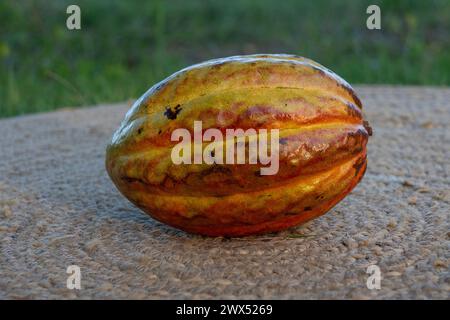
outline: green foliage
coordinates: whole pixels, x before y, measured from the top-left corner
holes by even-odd
[[[312,58],[330,68],[352,83],[381,83],[446,85],[450,84],[450,6],[448,0],[361,1],[239,0],[218,1],[196,0],[139,1],[99,0],[64,1],[60,0],[5,0],[0,2],[0,117],[54,109],[58,107],[95,104],[136,98],[153,84],[184,66],[207,59],[231,55],[257,53],[292,53]],[[82,12],[82,30],[69,32],[66,27],[66,7],[74,3],[78,4]],[[382,30],[367,30],[366,25],[366,9],[369,4],[379,4],[382,12]]]

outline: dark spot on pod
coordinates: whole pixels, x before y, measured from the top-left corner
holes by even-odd
[[[312,209],[312,207],[308,206],[304,208],[304,211],[311,211]]]
[[[163,132],[161,131],[163,130],[159,129],[158,134],[161,134]]]
[[[355,168],[355,176],[357,176],[359,172],[364,165],[366,161],[366,157],[365,156],[360,158],[359,158],[355,164],[354,163],[353,168]]]
[[[355,92],[352,87],[345,83],[338,81],[337,83],[339,87],[345,90],[352,98],[357,106],[362,110],[363,108],[361,100],[358,98]],[[330,71],[329,71],[330,73],[335,74],[334,72]]]
[[[158,84],[153,88],[153,92],[157,92],[161,90],[167,83],[167,81],[164,81]]]
[[[356,94],[352,88],[344,84],[340,83],[339,82],[339,86],[343,88],[344,90],[348,92],[355,102],[358,107],[363,108],[361,100],[356,96]]]
[[[357,183],[359,183],[362,179],[366,172],[367,168],[367,166],[364,166],[363,172],[362,173],[358,179]]]
[[[348,146],[355,147],[357,147],[357,149],[362,149],[359,147],[356,146],[362,142],[362,139],[366,139],[368,138],[368,134],[365,130],[361,129],[359,129],[355,132],[349,132],[347,135],[347,142]]]
[[[363,123],[364,128],[365,128],[368,133],[369,136],[372,136],[373,134],[373,130],[371,126],[370,126],[368,121],[364,120]]]
[[[312,68],[317,72],[322,75],[325,76],[326,73],[320,68],[316,66],[312,65],[311,64],[311,68]]]
[[[358,134],[356,135],[367,137],[368,133],[364,132],[362,129],[358,129],[356,133]]]
[[[317,200],[321,200],[324,199],[324,195],[318,195],[314,198]]]
[[[363,151],[363,148],[361,147],[357,147],[357,149],[356,147],[352,153],[352,154],[356,154],[354,155],[358,154]]]
[[[354,117],[360,119],[362,118],[362,115],[360,110],[359,107],[358,107],[352,103],[348,102],[346,102],[346,104],[347,110],[346,108],[347,113],[349,116]]]
[[[138,178],[124,177],[126,176],[122,177],[121,176],[121,180],[127,183],[138,183],[145,184],[147,183],[143,180]]]
[[[228,167],[217,165],[213,165],[210,169],[206,170],[201,173],[202,176],[206,176],[212,174],[221,173],[227,175],[231,175],[231,169],[228,168]]]
[[[141,134],[143,132],[143,128],[141,128],[143,127],[139,128],[137,132],[139,133],[137,134]]]
[[[357,143],[358,136],[358,132],[349,132],[347,135],[347,144],[350,146],[355,146]]]
[[[173,120],[177,118],[177,116],[181,110],[182,110],[180,105],[179,104],[173,109],[173,111],[171,107],[166,107],[164,114],[168,119]]]

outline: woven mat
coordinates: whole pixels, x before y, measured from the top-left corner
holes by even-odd
[[[356,90],[364,103],[365,113],[375,132],[369,143],[369,166],[365,177],[355,190],[327,214],[303,226],[279,233],[238,239],[210,238],[186,234],[153,220],[129,203],[113,186],[104,169],[104,152],[106,144],[128,108],[126,104],[69,110],[0,120],[0,298],[127,298],[131,299],[154,298],[227,298],[236,299],[269,298],[349,298],[362,299],[385,298],[450,298],[449,260],[450,166],[450,88],[357,86]],[[81,272],[81,290],[69,290],[66,286],[68,265],[79,265]],[[369,290],[366,284],[368,265],[377,265],[381,272],[381,289]]]

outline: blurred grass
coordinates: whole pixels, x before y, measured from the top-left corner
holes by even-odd
[[[134,1],[105,0],[93,1],[3,0],[0,4],[0,117],[55,109],[59,107],[96,104],[136,98],[153,84],[180,68],[202,60],[238,54],[262,53],[290,53],[310,57],[335,71],[351,83],[368,83],[450,85],[450,2],[446,0],[349,1],[249,0],[209,1],[204,0]],[[382,12],[382,30],[367,30],[366,25],[366,9],[369,4],[379,4]],[[78,31],[66,30],[67,6],[75,3],[82,8],[82,29]]]

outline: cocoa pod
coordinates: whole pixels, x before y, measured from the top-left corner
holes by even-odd
[[[106,153],[106,168],[112,180],[123,195],[154,218],[177,228],[190,232],[214,236],[239,236],[277,231],[308,221],[325,213],[347,195],[361,179],[367,166],[366,147],[371,128],[363,117],[361,102],[350,85],[336,74],[312,60],[292,55],[248,55],[211,60],[183,69],[150,88],[130,109],[120,127],[114,134]],[[185,129],[194,136],[193,121],[201,121],[202,133],[214,128],[225,134],[230,129],[257,130],[256,140],[262,129],[278,131],[278,171],[271,175],[261,175],[262,163],[227,164],[223,163],[208,163],[175,164],[172,157],[172,151],[177,142],[171,139],[175,129]],[[249,152],[250,137],[245,150]],[[203,141],[202,150],[208,145]]]

